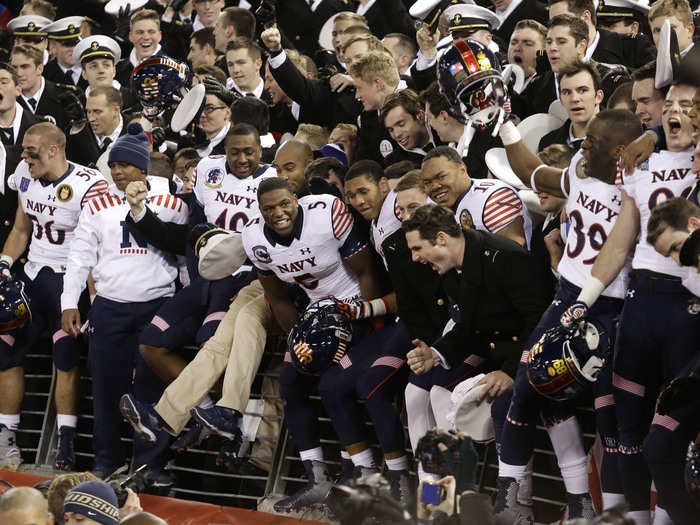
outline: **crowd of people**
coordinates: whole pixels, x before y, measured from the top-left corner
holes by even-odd
[[[102,481],[129,469],[119,430],[124,419],[134,428],[133,466],[146,465],[149,487],[170,487],[175,481],[164,465],[171,446],[186,449],[217,433],[223,441],[216,463],[240,471],[250,448],[242,430],[244,415],[269,337],[286,337],[287,349],[278,379],[285,423],[306,472],[307,485],[274,503],[278,513],[323,505],[334,487],[361,484],[382,471],[393,498],[409,512],[439,521],[448,482],[431,498],[440,474],[426,450],[407,455],[431,429],[452,429],[460,391],[485,405],[499,457],[497,490],[490,519],[499,525],[534,524],[532,464],[537,424],[547,429],[566,489],[568,519],[596,519],[577,407],[593,407],[601,452],[602,511],[627,505],[627,518],[640,525],[697,523],[700,476],[690,468],[686,490],[686,452],[700,430],[700,337],[699,194],[700,54],[694,45],[694,12],[687,0],[548,0],[499,0],[465,3],[454,0],[123,0],[81,2],[28,0],[7,3],[0,61],[1,216],[0,291],[0,468],[17,469],[22,461],[15,434],[20,425],[26,355],[46,331],[52,337],[57,431],[56,469],[74,471],[80,355],[87,352],[93,399],[93,475]],[[340,480],[327,469],[313,397],[319,395],[342,447]],[[200,348],[190,363],[176,351],[186,344]],[[33,493],[0,499],[2,505],[36,500]],[[107,498],[104,488],[89,480],[95,498]],[[384,456],[379,462],[370,445],[376,440]],[[222,378],[218,402],[210,394]],[[64,504],[67,523],[75,508]],[[652,480],[659,497],[652,508]]]

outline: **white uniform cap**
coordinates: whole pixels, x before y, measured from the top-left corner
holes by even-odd
[[[120,47],[116,41],[109,37],[104,35],[96,35],[85,38],[79,42],[75,47],[73,51],[73,57],[76,63],[81,63],[87,60],[98,57],[103,58],[111,58],[116,64],[121,57],[121,51]]]
[[[43,28],[48,34],[48,38],[54,40],[63,41],[79,39],[81,34],[81,25],[85,19],[83,16],[70,16],[58,20]]]
[[[37,15],[24,15],[11,19],[7,25],[7,30],[15,36],[47,36],[46,27],[53,23],[50,19]]]
[[[450,31],[461,30],[465,30],[476,31],[484,29],[491,32],[499,26],[500,21],[496,14],[488,9],[474,4],[457,4],[449,7],[444,11],[445,16],[448,22]]]

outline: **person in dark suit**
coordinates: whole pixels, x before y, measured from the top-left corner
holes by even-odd
[[[641,34],[629,35],[623,35],[602,29],[596,29],[597,17],[593,0],[549,0],[549,17],[550,21],[556,16],[563,14],[570,14],[585,22],[588,30],[587,43],[585,58],[594,60],[601,63],[614,64],[621,64],[631,69],[635,69],[642,66],[655,58],[656,54],[654,46],[650,39],[645,35]]]
[[[415,165],[420,165],[428,151],[433,148],[425,121],[425,115],[418,95],[412,89],[406,89],[390,94],[386,99],[380,111],[380,120],[398,147],[384,159],[385,167],[404,160],[409,160]]]
[[[62,95],[64,91],[58,88],[56,84],[44,78],[42,74],[44,68],[42,51],[34,47],[23,44],[13,46],[10,58],[11,63],[18,73],[19,84],[22,91],[17,100],[26,110],[40,118],[53,122],[64,131],[69,123],[68,116],[65,110],[66,103]]]
[[[544,274],[526,249],[504,237],[473,229],[463,230],[448,209],[431,204],[419,207],[402,225],[413,260],[429,265],[443,277],[446,288],[459,307],[461,318],[451,330],[430,345],[418,338],[413,341],[415,348],[408,353],[408,363],[413,372],[420,375],[439,365],[448,368],[460,365],[468,352],[499,363],[499,367],[508,377],[514,377],[523,349],[531,347],[530,335],[549,303],[547,282]],[[493,375],[494,382],[488,386],[491,398],[499,395],[513,384],[500,375]]]
[[[4,244],[12,228],[14,221],[18,204],[17,191],[9,187],[8,183],[8,179],[14,172],[21,159],[21,147],[17,146],[8,146],[0,145],[0,158],[4,157],[4,173],[0,174],[2,178],[0,182],[0,214],[0,245]]]
[[[521,20],[526,19],[533,19],[545,25],[547,24],[547,17],[545,5],[537,0],[506,0],[494,0],[493,4],[495,8],[495,12],[501,21],[495,32],[496,36],[506,43],[510,42],[510,37],[515,29],[515,25]],[[518,5],[515,8],[511,7],[514,3]]]
[[[305,0],[287,0],[277,3],[276,17],[281,31],[300,52],[312,57],[318,45],[319,31],[326,20],[336,13],[348,9],[349,5],[346,0],[323,0],[319,2],[309,2]]]
[[[334,93],[331,89],[328,81],[319,79],[309,79],[295,66],[281,46],[281,34],[274,28],[270,28],[261,34],[261,39],[271,54],[267,64],[270,73],[279,87],[292,101],[297,103],[304,110],[299,109],[299,116],[294,120],[324,126],[331,129],[341,122],[354,123],[361,110],[358,101],[344,92]],[[290,107],[290,111],[296,111]]]
[[[4,145],[21,145],[24,134],[27,129],[41,120],[33,115],[30,111],[24,109],[16,100],[20,93],[21,89],[18,83],[18,76],[14,67],[6,63],[0,62],[0,139]]]
[[[84,90],[88,85],[86,80],[82,78],[80,64],[76,62],[73,56],[73,50],[80,40],[80,27],[85,17],[71,16],[58,20],[42,29],[48,33],[49,44],[56,56],[47,63],[44,69],[44,77],[58,84],[72,85]]]

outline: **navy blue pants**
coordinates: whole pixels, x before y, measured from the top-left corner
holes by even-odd
[[[403,429],[393,401],[394,395],[405,387],[407,374],[406,353],[411,349],[410,336],[402,323],[393,323],[380,329],[368,333],[368,322],[353,322],[353,341],[357,341],[339,363],[331,365],[321,376],[308,376],[298,373],[287,356],[280,376],[280,394],[284,401],[287,426],[298,450],[308,450],[319,446],[318,418],[308,398],[317,388],[342,444],[346,446],[366,439],[364,420],[357,399],[364,401],[374,425],[380,443],[385,452],[401,450],[403,446]]]
[[[27,354],[45,330],[51,334],[53,342],[53,360],[57,370],[68,371],[78,365],[80,352],[83,347],[80,339],[73,338],[61,329],[61,311],[60,298],[63,288],[63,274],[55,272],[47,267],[43,267],[33,281],[22,272],[17,273],[17,277],[25,283],[25,292],[31,302],[32,322],[21,329],[0,336],[0,370],[5,370],[23,365]]]
[[[92,377],[94,423],[93,428],[93,447],[95,455],[95,467],[114,468],[123,465],[125,457],[120,438],[122,419],[119,409],[119,399],[123,394],[131,392],[141,401],[154,404],[160,397],[165,386],[143,361],[138,350],[138,339],[141,331],[167,298],[162,298],[140,303],[120,303],[97,296],[89,313],[89,349],[88,362]],[[138,439],[134,439],[134,461],[137,466],[144,464],[158,467],[162,454],[168,447],[168,439],[166,435],[153,446]]]
[[[613,371],[613,392],[616,409],[620,451],[618,458],[625,496],[632,510],[645,510],[650,508],[650,491],[651,477],[642,453],[644,440],[652,421],[656,400],[661,387],[677,376],[700,351],[700,316],[693,306],[697,300],[677,279],[638,270],[632,272],[622,313],[619,334],[616,344]]]
[[[229,308],[231,300],[242,287],[250,283],[254,278],[253,271],[236,276],[231,276],[215,281],[210,281],[198,276],[189,286],[184,288],[163,304],[141,333],[139,343],[145,345],[173,350],[181,347],[189,342],[194,342],[199,345],[205,342],[213,335]]]
[[[534,449],[534,437],[538,418],[543,416],[546,424],[552,425],[573,415],[574,402],[560,403],[551,401],[539,395],[529,383],[526,372],[526,355],[525,353],[517,372],[511,402],[501,434],[501,460],[511,465],[527,465]],[[611,364],[609,359],[595,382],[591,386],[594,399],[597,429],[604,444],[604,454],[617,454],[617,444],[614,403],[612,397],[611,374]],[[561,315],[576,299],[581,289],[561,278],[553,301],[543,315],[529,339],[529,347],[543,335],[545,331],[559,325]],[[603,325],[606,337],[614,340],[617,320],[623,300],[601,296],[589,311],[589,317],[594,318]],[[620,492],[616,474],[612,472],[603,475],[603,490],[607,492]],[[604,458],[604,463],[610,470],[614,470],[614,457]],[[502,405],[494,403],[495,407],[491,411],[502,409]]]
[[[643,446],[644,456],[653,478],[658,494],[658,505],[667,511],[675,525],[689,525],[697,523],[700,512],[688,494],[684,478],[686,453],[689,443],[695,440],[700,430],[700,399],[696,399],[688,405],[677,409],[666,415],[655,414],[653,418],[651,428]],[[684,377],[691,373],[697,365],[697,358],[679,376]]]

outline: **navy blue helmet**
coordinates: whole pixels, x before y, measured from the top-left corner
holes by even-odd
[[[189,68],[184,63],[180,63],[166,56],[154,56],[145,60],[135,67],[131,76],[131,84],[143,108],[143,114],[149,120],[154,120],[163,112],[181,101],[184,91],[188,87],[190,80]]]
[[[0,280],[0,333],[6,333],[20,328],[30,321],[32,317],[31,313],[30,302],[24,291],[24,284],[22,281],[11,279]]]
[[[542,395],[553,400],[562,401],[571,399],[586,389],[589,384],[595,381],[610,352],[610,338],[600,324],[593,320],[585,320],[570,328],[559,326],[547,331],[531,349],[528,356],[527,373],[529,381],[535,390]]]
[[[441,56],[438,63],[438,82],[440,90],[447,99],[454,112],[465,120],[469,120],[484,129],[502,121],[504,114],[503,108],[507,99],[507,91],[501,76],[501,67],[494,53],[481,43],[471,39],[454,41]]]
[[[319,302],[307,307],[288,336],[288,351],[291,357],[293,365],[301,372],[307,374],[318,374],[330,366],[334,359],[338,360],[343,356],[349,345],[352,338],[352,330],[351,321],[341,314],[334,304],[321,305]]]

